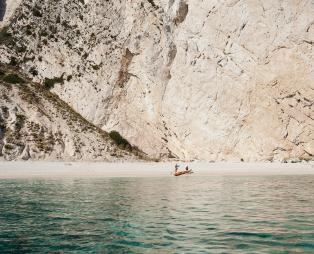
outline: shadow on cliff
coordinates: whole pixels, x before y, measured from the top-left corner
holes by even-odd
[[[3,21],[5,15],[6,9],[6,0],[0,0],[0,21]]]

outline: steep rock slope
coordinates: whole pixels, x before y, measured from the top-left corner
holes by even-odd
[[[23,0],[16,11],[9,26],[2,31],[1,61],[19,66],[34,79],[52,90],[87,119],[106,131],[117,130],[150,155],[165,157],[178,157],[186,159],[229,160],[283,160],[291,158],[312,159],[314,152],[314,80],[313,63],[314,27],[313,23],[314,3],[305,0],[293,1],[266,0],[262,1],[234,0],[225,1],[143,0],[131,1],[127,0],[111,1],[64,0],[60,1],[36,0]]]
[[[13,69],[8,69],[1,66],[0,71],[0,156],[8,160],[18,159],[31,160],[41,159],[52,160],[60,159],[65,160],[101,160],[110,161],[139,159],[140,157],[119,148],[111,139],[108,134],[89,123],[56,96],[51,93],[37,84],[31,82],[19,74]]]

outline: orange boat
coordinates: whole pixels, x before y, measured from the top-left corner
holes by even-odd
[[[192,174],[193,173],[192,169],[188,170],[180,171],[174,173],[173,175],[175,176],[179,176],[187,174]]]

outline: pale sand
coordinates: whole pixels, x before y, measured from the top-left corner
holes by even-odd
[[[80,177],[170,177],[176,162],[156,163],[104,163],[82,162],[8,162],[0,161],[0,179],[13,178],[57,178]],[[299,175],[314,174],[314,163],[231,163],[218,163],[198,162],[188,163],[195,173],[189,176],[233,175]],[[187,163],[182,163],[179,163],[182,170]]]

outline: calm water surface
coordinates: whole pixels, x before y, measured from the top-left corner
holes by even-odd
[[[314,253],[314,176],[262,176],[258,177],[230,176],[196,177],[189,176],[174,178],[113,178],[50,180],[0,180],[0,253]]]

